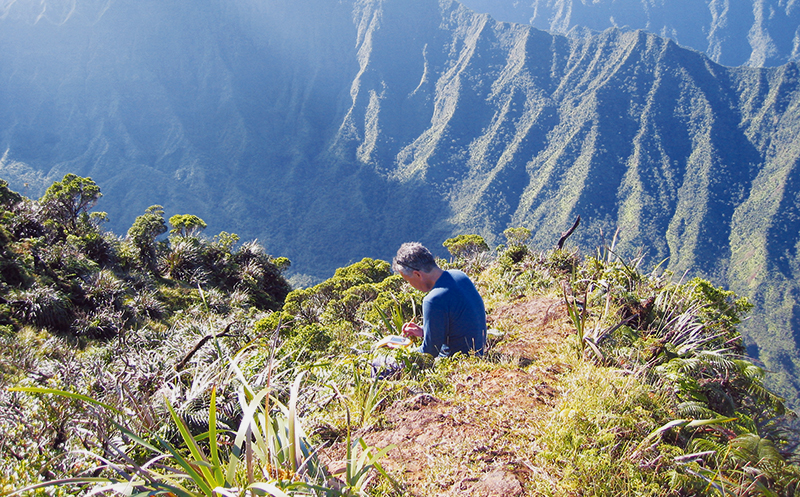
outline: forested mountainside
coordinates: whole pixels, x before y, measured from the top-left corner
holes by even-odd
[[[389,259],[401,242],[415,239],[434,247],[453,234],[476,232],[493,244],[509,225],[531,228],[533,244],[550,247],[579,214],[584,221],[572,239],[590,251],[621,228],[616,250],[630,256],[643,249],[648,265],[663,261],[672,271],[705,275],[753,299],[758,308],[745,330],[750,349],[779,373],[771,381],[790,397],[797,398],[800,331],[798,308],[798,173],[800,118],[797,63],[766,69],[722,67],[705,56],[647,32],[611,30],[577,40],[530,27],[497,22],[451,1],[167,1],[128,4],[120,2],[19,2],[4,4],[0,24],[0,144],[3,150],[0,173],[16,191],[32,196],[68,172],[91,177],[107,194],[97,207],[110,215],[109,228],[122,234],[151,204],[163,204],[166,215],[189,212],[292,259],[294,271],[318,278],[366,255]]]
[[[744,65],[757,67],[782,65],[790,61],[797,61],[800,56],[800,4],[793,0],[750,0],[737,2],[713,0],[594,0],[590,2],[583,0],[536,0],[525,2],[510,0],[463,0],[463,4],[479,13],[488,13],[500,21],[530,24],[537,28],[561,34],[581,35],[590,30],[601,31],[613,27],[625,29],[642,29],[671,39],[682,45],[705,53],[717,63],[732,66]]]

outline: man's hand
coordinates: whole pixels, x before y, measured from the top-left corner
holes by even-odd
[[[422,338],[424,335],[424,331],[422,327],[413,322],[408,322],[403,325],[402,330],[404,336],[409,337],[413,337]]]

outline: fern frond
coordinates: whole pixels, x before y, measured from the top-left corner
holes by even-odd
[[[687,401],[689,402],[684,402],[678,405],[677,410],[678,417],[684,418],[701,419],[711,419],[720,415],[711,409],[704,403],[693,401]]]
[[[715,458],[718,460],[722,460],[727,449],[727,445],[705,438],[694,438],[689,445],[689,451],[694,452],[707,452],[712,451],[716,454]]]

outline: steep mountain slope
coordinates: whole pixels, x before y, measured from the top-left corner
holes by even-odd
[[[175,0],[129,4],[117,2],[39,2],[19,0],[0,9],[0,115],[1,177],[31,196],[68,171],[93,178],[114,202],[97,206],[111,215],[110,227],[120,234],[151,204],[163,203],[168,215],[189,212],[207,220],[211,234],[221,229],[259,240],[273,253],[291,258],[296,272],[321,277],[362,256],[390,258],[400,242],[415,238],[434,248],[453,233],[478,232],[494,244],[507,226],[529,226],[535,245],[550,247],[579,214],[585,221],[572,240],[591,250],[620,227],[619,250],[628,256],[643,248],[649,264],[667,259],[669,269],[706,275],[756,300],[760,309],[746,333],[767,364],[787,372],[775,380],[791,396],[800,390],[793,368],[800,363],[798,192],[800,112],[796,63],[773,69],[726,68],[653,34],[612,30],[579,39],[549,34],[524,25],[500,23],[451,1],[238,0],[233,2]]]
[[[589,30],[602,31],[611,27],[646,30],[671,39],[683,45],[705,53],[713,60],[721,64],[734,66],[745,65],[757,67],[781,65],[789,61],[797,61],[800,56],[800,3],[793,0],[755,0],[735,2],[715,0],[595,0],[591,2],[574,0],[535,0],[531,2],[519,2],[511,0],[463,0],[464,4],[477,12],[486,12],[502,21],[530,24],[538,28],[561,34],[578,34]]]

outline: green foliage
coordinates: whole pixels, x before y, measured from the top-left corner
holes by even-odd
[[[329,476],[306,440],[297,411],[297,403],[302,377],[302,372],[293,383],[288,408],[270,395],[270,387],[257,391],[245,382],[239,396],[242,418],[235,432],[233,444],[220,442],[224,433],[218,429],[217,390],[212,387],[209,404],[209,424],[205,437],[209,442],[206,451],[167,398],[165,402],[172,422],[180,435],[180,443],[173,443],[157,435],[136,433],[124,425],[117,425],[123,436],[151,455],[144,464],[138,464],[115,446],[116,461],[107,461],[117,477],[80,477],[41,483],[16,490],[12,495],[50,486],[95,484],[100,486],[96,490],[122,492],[131,486],[154,494],[167,493],[186,496],[238,495],[237,487],[253,493],[278,496],[305,495],[314,490],[327,491]],[[385,474],[378,462],[393,446],[376,452],[359,439],[358,444],[363,452],[348,463],[343,487],[336,490],[343,495],[363,491],[369,473],[374,468]],[[113,407],[83,395],[55,389],[19,388],[14,390],[32,393],[37,392],[75,399],[104,408],[119,416],[121,412]],[[235,365],[231,366],[241,378],[241,373]],[[279,412],[272,412],[269,406],[275,406]],[[352,448],[347,448],[349,460]]]
[[[502,232],[506,238],[508,247],[515,246],[525,245],[531,235],[531,231],[528,229],[523,227],[508,228]]]
[[[250,304],[258,309],[271,310],[279,310],[292,288],[281,273],[282,269],[275,263],[275,259],[265,253],[263,247],[254,242],[248,242],[237,251],[231,254],[229,259],[223,254],[206,253],[205,263],[212,275],[212,281],[217,283],[221,287],[230,291],[238,289],[246,293]],[[280,263],[285,266],[289,260],[284,258]],[[230,264],[225,264],[228,259]]]
[[[505,352],[500,338],[496,355],[438,361],[409,349],[371,349],[384,334],[399,334],[403,322],[418,319],[423,294],[411,288],[385,261],[366,259],[336,271],[333,277],[310,288],[292,291],[282,275],[290,261],[270,256],[254,241],[237,246],[238,236],[223,232],[209,242],[184,222],[184,230],[161,242],[155,240],[166,230],[162,208],[154,205],[135,221],[124,241],[102,232],[84,209],[74,230],[38,214],[37,203],[10,196],[0,220],[0,367],[0,425],[5,437],[0,447],[1,484],[48,485],[61,479],[84,478],[96,468],[92,453],[111,461],[90,481],[123,488],[131,475],[138,475],[140,491],[195,495],[256,493],[363,495],[398,488],[377,462],[390,449],[376,450],[350,438],[351,430],[389,427],[388,405],[421,393],[447,397],[448,405],[476,375],[495,371]],[[525,485],[546,494],[645,495],[715,493],[789,493],[800,480],[788,436],[776,428],[788,414],[781,399],[764,386],[764,370],[745,357],[737,327],[750,307],[748,302],[701,279],[675,284],[668,273],[641,273],[638,260],[627,262],[612,253],[582,259],[575,251],[533,252],[526,244],[530,231],[509,231],[507,247],[494,253],[481,252],[474,265],[460,262],[472,275],[490,310],[525,304],[530,296],[553,302],[541,322],[566,314],[554,327],[573,325],[553,364],[514,363],[515,372],[552,384],[564,394],[542,402],[538,422],[510,418],[495,426],[507,406],[479,410],[480,427],[500,434],[492,444],[537,467]],[[331,475],[317,457],[313,445],[321,438],[345,453],[343,470]],[[372,360],[384,356],[389,364],[402,366],[390,382],[374,374]],[[466,405],[452,409],[457,423],[470,423]],[[477,244],[476,239],[454,238],[451,246]],[[4,387],[21,382],[28,393],[10,392]],[[305,437],[301,419],[320,429]],[[530,436],[536,450],[524,448]]]
[[[366,258],[359,262],[337,270],[332,278],[310,288],[294,290],[287,296],[284,311],[293,317],[297,323],[316,323],[331,324],[342,320],[355,324],[359,318],[359,311],[362,305],[377,298],[380,292],[378,284],[390,278],[391,272],[390,264],[384,261]]]
[[[196,234],[205,229],[207,225],[202,219],[194,215],[188,214],[178,214],[169,218],[169,223],[172,227],[169,233],[183,238],[196,236]]]
[[[196,288],[189,288],[178,286],[171,287],[161,286],[158,293],[159,301],[163,302],[167,313],[173,313],[183,309],[188,309],[198,305],[202,302],[199,292]]]
[[[223,231],[214,237],[214,243],[222,252],[230,253],[232,248],[240,239],[238,235],[234,233],[230,233]]]
[[[342,268],[337,269],[332,279],[336,281],[342,289],[353,286],[359,283],[377,283],[382,281],[391,275],[391,265],[385,261],[368,258],[361,259],[361,261]]]
[[[127,237],[133,245],[137,253],[137,262],[140,266],[152,272],[156,272],[156,238],[167,231],[167,229],[164,219],[164,212],[162,206],[158,205],[154,205],[147,208],[144,214],[137,217],[127,233]]]
[[[257,321],[254,325],[254,332],[260,336],[270,334],[279,331],[287,326],[291,320],[291,316],[281,310],[277,312],[272,312]]]
[[[407,294],[402,294],[399,289],[389,289],[377,293],[373,300],[363,304],[358,313],[366,323],[383,324],[387,334],[402,335],[402,324],[411,321],[421,321],[422,294],[418,292]],[[400,278],[398,274],[391,278]]]
[[[238,252],[231,249],[239,237],[225,233],[213,243],[196,237],[174,237],[174,243],[156,241],[166,230],[163,208],[158,205],[151,206],[134,221],[124,241],[99,230],[99,223],[107,218],[106,213],[89,213],[90,209],[101,195],[99,188],[91,179],[69,174],[50,187],[39,202],[25,199],[7,189],[7,184],[0,184],[0,190],[8,210],[0,214],[0,275],[7,286],[0,286],[0,297],[4,298],[0,324],[33,325],[85,339],[108,339],[123,334],[126,326],[141,325],[154,320],[170,320],[177,311],[201,303],[190,293],[198,284],[209,286],[210,309],[219,312],[254,308],[260,310],[279,309],[291,287],[280,272],[290,264],[287,258],[275,260],[254,243],[244,244]],[[203,223],[191,216],[182,216],[176,222],[186,235],[195,233]],[[191,286],[186,296],[180,286]],[[176,281],[163,281],[164,275]]]
[[[524,258],[530,254],[530,249],[524,245],[511,245],[504,250],[501,256],[500,262],[504,267],[509,269],[515,265],[523,261]]]
[[[546,255],[545,264],[553,273],[568,274],[573,272],[580,262],[577,253],[574,251],[562,250],[551,250]]]
[[[531,231],[526,228],[520,227],[518,228],[509,228],[504,231],[507,241],[507,245],[498,247],[500,254],[499,264],[507,270],[520,263],[531,254],[530,248],[525,244],[531,235]]]
[[[46,328],[59,331],[65,330],[69,324],[70,311],[72,304],[68,298],[61,292],[53,287],[38,285],[29,289],[16,291],[11,294],[10,306],[13,310],[15,317],[22,321]]]
[[[172,242],[169,250],[163,253],[159,261],[159,273],[169,278],[185,282],[194,285],[207,283],[209,276],[205,268],[202,263],[202,248],[196,240],[182,238]]]
[[[587,320],[587,308],[586,304],[588,293],[588,286],[587,291],[583,294],[583,302],[579,302],[576,297],[567,295],[566,290],[562,288],[564,300],[568,315],[576,331],[576,337],[579,356],[583,357],[587,340],[586,332]]]
[[[7,210],[11,209],[23,200],[23,197],[16,192],[13,191],[8,188],[8,182],[4,180],[0,179],[0,206]]]
[[[460,258],[464,258],[469,257],[481,252],[485,252],[490,249],[481,235],[471,234],[467,235],[459,235],[453,238],[448,239],[442,244],[448,250],[453,257]]]
[[[731,330],[742,321],[742,317],[754,307],[745,297],[739,297],[732,291],[713,286],[709,281],[699,278],[693,278],[683,288],[682,293],[690,303],[697,302],[703,303],[699,313],[705,322],[715,322],[722,330]]]
[[[562,468],[564,472],[559,483],[559,495],[568,495],[575,492],[592,495],[662,495],[669,486],[669,479],[665,473],[655,471],[649,462],[681,455],[681,451],[668,444],[648,447],[646,452],[635,452],[639,442],[669,418],[666,399],[635,378],[623,376],[612,370],[596,370],[590,367],[581,367],[570,381],[569,394],[554,412],[542,436],[542,442],[546,448],[538,457]]]
[[[83,178],[68,172],[61,181],[55,183],[49,187],[39,201],[50,221],[56,224],[61,225],[71,230],[75,230],[81,224],[88,225],[88,212],[96,203],[102,195],[99,186],[90,178]]]
[[[278,270],[282,272],[287,270],[291,265],[291,261],[288,258],[284,257],[278,257],[273,260],[273,264],[275,265]]]
[[[307,362],[314,358],[326,355],[333,342],[331,335],[324,327],[316,323],[303,325],[294,327],[291,335],[285,343],[284,349],[287,354],[296,355],[298,361]]]

